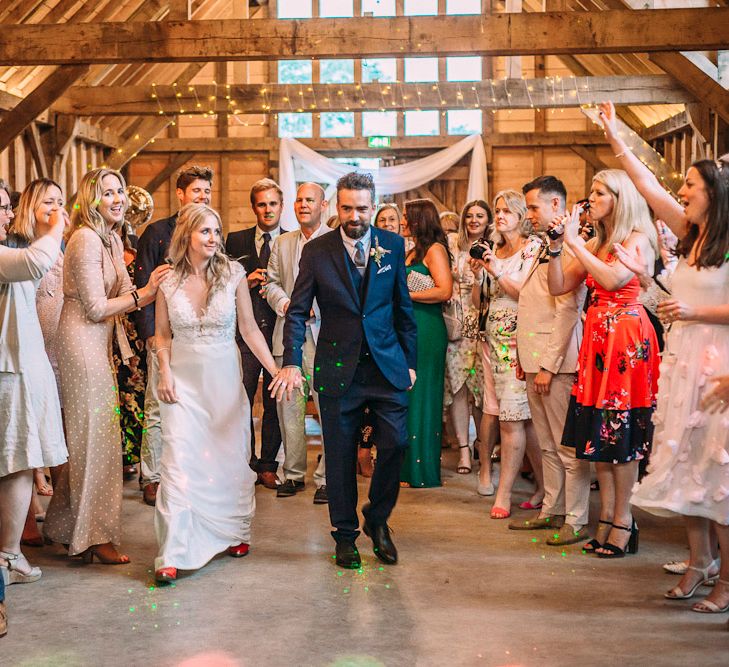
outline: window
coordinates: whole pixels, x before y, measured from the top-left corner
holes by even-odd
[[[350,112],[327,112],[320,114],[320,136],[325,138],[340,137],[354,137],[354,113]]]
[[[279,137],[296,137],[311,138],[313,133],[312,113],[282,113],[278,115],[278,131]]]
[[[364,137],[375,136],[397,136],[397,122],[398,112],[394,111],[388,111],[384,112],[362,112],[362,133]]]
[[[394,16],[396,15],[396,0],[362,0],[361,4],[363,15],[367,13],[372,13],[373,17]]]
[[[446,58],[446,77],[448,81],[481,81],[482,77],[482,59],[478,56],[473,57],[450,57]]]
[[[320,60],[320,82],[332,84],[349,83],[354,83],[354,61],[350,59],[339,59],[335,60]]]
[[[377,59],[362,59],[362,79],[363,83],[367,83],[375,81],[386,82],[395,82],[397,79],[397,61],[393,58],[381,58]]]
[[[438,58],[405,58],[404,61],[405,82],[431,82],[438,81]]]
[[[440,119],[439,112],[435,110],[431,111],[404,111],[405,121],[405,135],[410,136],[434,136],[440,134]]]
[[[449,135],[463,135],[478,134],[482,133],[482,110],[471,109],[473,110],[451,110],[447,112],[447,131]]]
[[[404,5],[404,13],[406,16],[427,15],[438,15],[438,0],[405,0]]]
[[[446,5],[446,13],[454,15],[473,14],[481,14],[481,0],[447,0]]]
[[[323,18],[348,17],[353,17],[353,0],[319,0],[319,16]]]
[[[308,60],[283,60],[278,62],[278,79],[279,83],[295,84],[312,83],[312,61]]]
[[[278,18],[282,19],[303,18],[312,18],[312,0],[278,0]]]
[[[339,158],[334,158],[334,161],[356,167],[359,171],[370,171],[379,169],[380,165],[380,158],[367,158],[345,157],[341,157]]]

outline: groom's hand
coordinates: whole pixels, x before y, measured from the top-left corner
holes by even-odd
[[[409,369],[410,380],[411,384],[408,390],[412,389],[415,383],[417,378],[416,371],[413,369]]]
[[[271,397],[276,398],[277,401],[282,401],[285,394],[286,400],[290,400],[294,390],[301,390],[303,383],[303,379],[301,369],[295,366],[287,366],[279,371],[273,379],[269,386],[269,390],[271,390]]]

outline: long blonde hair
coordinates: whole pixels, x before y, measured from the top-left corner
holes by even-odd
[[[230,261],[224,252],[222,237],[222,221],[217,211],[207,205],[191,203],[181,208],[177,220],[169,248],[169,257],[173,271],[181,283],[186,277],[192,273],[192,265],[189,259],[188,254],[192,233],[196,230],[210,217],[215,219],[221,234],[221,240],[218,248],[207,264],[205,278],[208,289],[207,298],[208,304],[215,292],[224,288],[231,275]]]
[[[112,169],[99,168],[86,173],[80,182],[76,198],[71,215],[71,227],[69,236],[82,227],[88,227],[98,234],[102,241],[109,248],[111,244],[111,239],[106,228],[106,223],[98,211],[103,191],[102,180],[108,175],[112,175],[118,178],[123,189],[126,190],[126,181],[120,172]],[[128,199],[125,195],[122,209],[125,213],[128,206]],[[123,223],[123,216],[121,221],[113,227],[112,233],[118,230]]]
[[[655,252],[658,252],[658,246],[657,235],[646,200],[642,197],[625,171],[614,169],[608,169],[597,172],[592,181],[602,184],[608,191],[613,201],[613,210],[605,221],[594,221],[596,235],[594,243],[594,252],[605,246],[611,249],[615,243],[623,243],[635,231],[645,234]]]
[[[512,189],[507,189],[499,192],[494,196],[493,203],[493,210],[496,211],[496,203],[500,197],[503,199],[507,207],[510,211],[518,216],[519,220],[518,230],[521,237],[527,238],[533,234],[533,229],[531,224],[526,217],[527,210],[525,198],[522,193]],[[505,244],[505,240],[501,233],[496,230],[496,226],[494,223],[490,237],[495,243],[497,247],[501,247]]]
[[[32,181],[25,189],[22,194],[19,201],[15,218],[12,224],[11,232],[20,239],[29,243],[35,240],[37,219],[36,220],[35,211],[45,196],[47,191],[50,187],[55,186],[62,192],[60,185],[51,179],[45,178],[41,178]]]

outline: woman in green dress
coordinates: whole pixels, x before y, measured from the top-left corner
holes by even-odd
[[[415,242],[406,256],[408,286],[413,303],[417,327],[417,380],[409,395],[408,429],[409,447],[401,472],[402,486],[429,487],[440,486],[440,467],[445,357],[448,340],[441,305],[452,296],[451,257],[446,237],[440,225],[437,209],[429,199],[419,199],[406,202],[402,222],[402,234]]]

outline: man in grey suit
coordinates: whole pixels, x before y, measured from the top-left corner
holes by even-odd
[[[274,241],[268,266],[268,277],[265,293],[268,303],[278,316],[274,329],[272,351],[277,364],[281,366],[284,351],[283,336],[285,317],[299,270],[299,263],[304,246],[312,240],[332,230],[322,222],[322,214],[327,206],[324,189],[316,183],[304,183],[298,188],[294,208],[300,229],[283,234]],[[304,489],[307,464],[307,451],[305,431],[305,418],[308,393],[312,391],[314,402],[320,415],[318,395],[312,384],[316,346],[321,320],[319,308],[314,300],[311,319],[307,320],[303,353],[304,393],[296,392],[289,398],[278,402],[278,412],[285,454],[283,469],[285,482],[277,488],[277,497],[290,497]],[[314,504],[327,504],[324,454],[322,454],[314,475],[314,481],[317,487],[314,497]]]
[[[590,471],[588,462],[576,458],[574,449],[560,444],[572,386],[574,381],[582,333],[581,312],[585,297],[585,284],[573,292],[557,297],[550,296],[547,281],[548,261],[563,261],[560,251],[551,251],[545,241],[521,288],[518,305],[517,349],[520,366],[526,375],[527,393],[533,421],[541,449],[545,491],[542,509],[536,518],[524,521],[513,521],[508,528],[516,530],[551,529],[546,543],[558,547],[585,539],[585,529],[588,518]],[[564,184],[554,176],[541,176],[522,187],[527,205],[527,215],[537,233],[545,234],[554,219],[565,214],[566,192]]]

